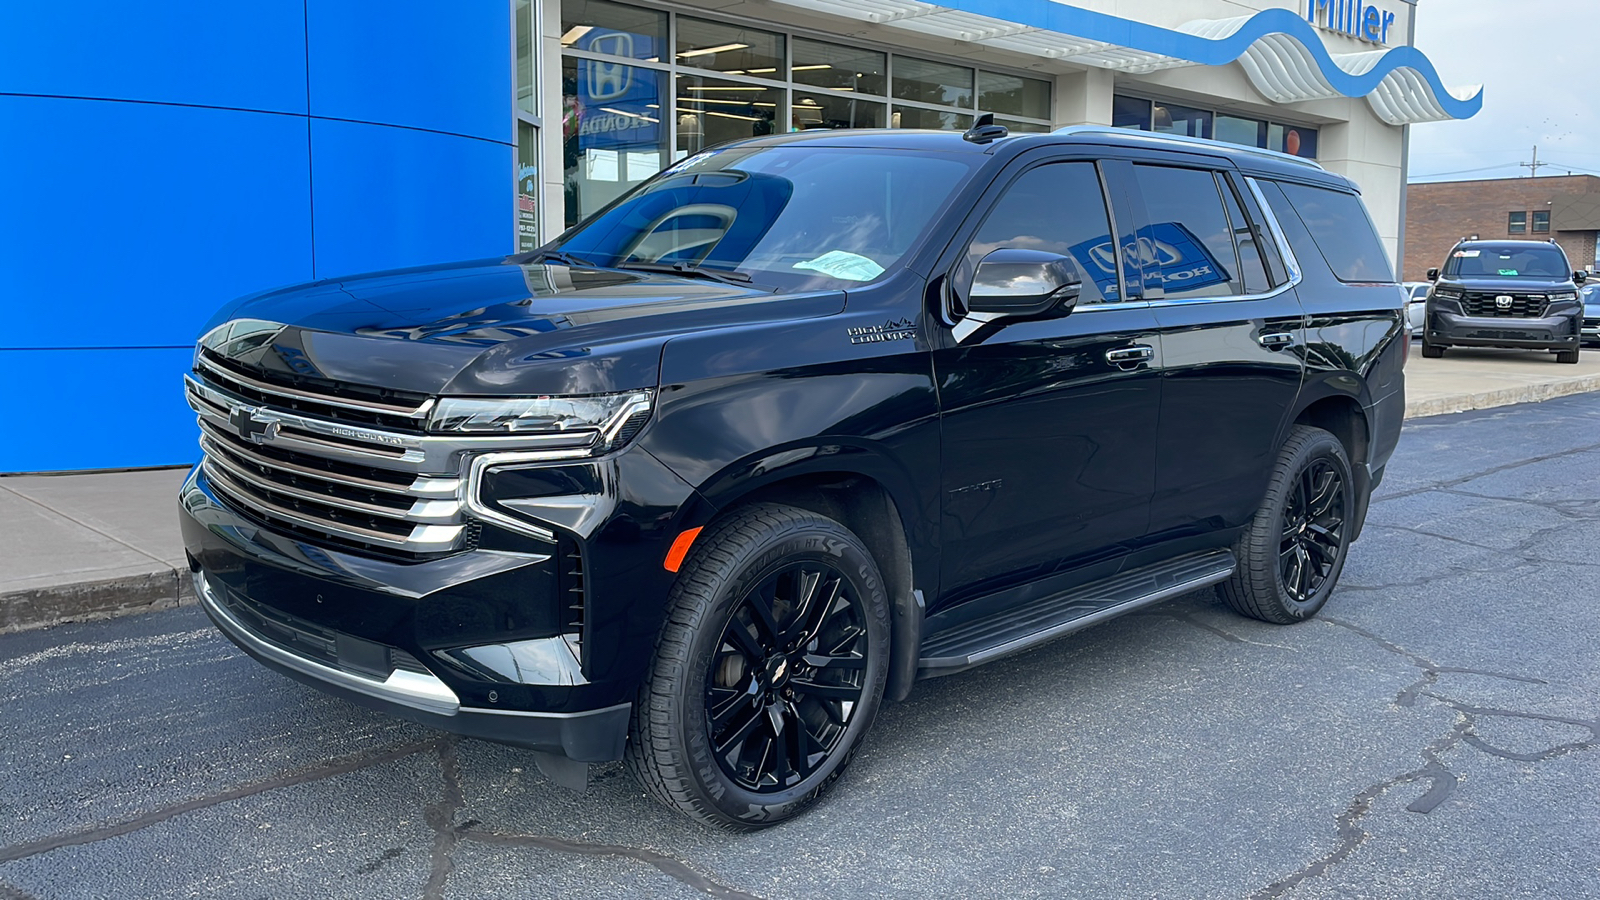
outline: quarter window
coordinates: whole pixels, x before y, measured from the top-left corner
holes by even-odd
[[[1519,234],[1526,233],[1527,227],[1527,215],[1526,211],[1519,211],[1508,213],[1508,233],[1515,234]]]
[[[1532,232],[1537,233],[1548,233],[1550,230],[1550,213],[1547,211],[1536,211],[1532,213]]]
[[[1206,170],[1144,165],[1134,165],[1134,173],[1148,218],[1136,232],[1135,247],[1124,250],[1138,258],[1147,286],[1161,285],[1166,298],[1222,296],[1244,294],[1230,223],[1224,209],[1214,173]]]
[[[1232,187],[1224,182],[1219,185],[1230,223],[1238,256],[1239,270],[1243,280],[1245,294],[1260,294],[1270,290],[1271,285],[1263,263],[1262,253],[1257,238],[1259,232],[1247,218]]]
[[[1079,304],[1114,302],[1119,299],[1116,264],[1104,196],[1095,166],[1087,161],[1047,164],[1027,171],[1008,187],[984,221],[969,248],[966,267],[969,274],[983,257],[997,249],[1014,248],[1046,251],[1068,257],[1076,263],[1083,280]]]
[[[1393,271],[1377,234],[1359,198],[1355,194],[1291,183],[1280,183],[1281,189],[1308,230],[1335,277],[1344,282],[1394,282]]]

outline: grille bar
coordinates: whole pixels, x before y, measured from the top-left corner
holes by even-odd
[[[1467,292],[1460,302],[1466,315],[1475,317],[1496,318],[1539,318],[1544,316],[1548,298],[1542,294],[1503,294],[1476,292]],[[1508,307],[1503,308],[1498,305],[1496,298],[1502,296],[1509,296],[1513,299]]]
[[[349,540],[415,552],[437,552],[451,549],[463,530],[464,525],[417,525],[407,534],[399,535],[353,525],[336,523],[283,506],[253,492],[232,479],[215,465],[213,459],[207,458],[204,463],[204,470],[213,487],[219,489],[226,500],[262,516],[281,519],[304,528],[337,536]]]
[[[459,490],[460,478],[416,476],[409,485],[341,472],[334,472],[267,456],[251,445],[229,435],[206,418],[200,418],[199,423],[204,437],[225,451],[247,459],[251,464],[302,477],[320,480],[334,485],[358,487],[365,490],[407,497],[455,497]],[[203,438],[201,446],[209,451]]]
[[[199,366],[206,377],[225,387],[242,385],[260,393],[293,400],[305,401],[337,408],[417,419],[425,417],[434,405],[434,398],[429,398],[414,406],[377,402],[337,396],[329,393],[308,391],[260,380],[219,365],[202,353],[198,360]]]
[[[236,481],[262,491],[273,492],[329,508],[406,522],[432,524],[450,524],[455,522],[461,510],[461,504],[458,500],[418,499],[408,507],[398,508],[317,493],[272,480],[252,472],[229,454],[207,441],[202,441],[202,448],[206,451],[208,461],[218,466]]]

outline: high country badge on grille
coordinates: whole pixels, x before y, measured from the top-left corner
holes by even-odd
[[[257,444],[275,439],[282,425],[279,419],[263,413],[256,408],[238,405],[231,407],[229,414],[229,422],[241,436]]]

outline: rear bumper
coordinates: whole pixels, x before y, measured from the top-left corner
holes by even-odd
[[[1530,349],[1563,350],[1576,348],[1580,343],[1579,318],[1571,314],[1539,318],[1475,317],[1432,309],[1427,315],[1425,338],[1430,344],[1446,346],[1476,346]]]

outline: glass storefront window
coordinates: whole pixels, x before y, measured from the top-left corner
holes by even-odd
[[[974,116],[967,114],[896,105],[891,116],[891,127],[898,128],[952,130],[963,131],[971,127]]]
[[[1152,128],[1155,132],[1202,138],[1211,138],[1212,113],[1208,111],[1170,103],[1158,102],[1152,106]]]
[[[1011,133],[1045,133],[1052,130],[1049,125],[1033,122],[1028,122],[1000,117],[996,117],[995,124],[1006,126]]]
[[[660,62],[666,42],[667,13],[601,0],[563,0],[561,5],[562,19],[561,45],[566,48],[647,61]]]
[[[784,90],[695,75],[680,74],[675,77],[677,148],[679,157],[697,152],[703,148],[729,141],[778,133]]]
[[[539,225],[540,189],[538,127],[520,119],[517,124],[517,167],[516,174],[517,186],[516,243],[517,253],[532,250],[541,244]]]
[[[516,37],[516,99],[517,109],[528,114],[537,114],[537,96],[535,74],[538,37],[533,21],[533,5],[531,0],[516,0],[515,9]]]
[[[978,109],[992,113],[1043,119],[1050,118],[1050,82],[1037,79],[980,71],[978,75]]]
[[[738,26],[679,16],[677,20],[677,42],[675,61],[680,65],[734,74],[746,74],[782,81],[781,71],[784,64],[784,37],[779,34]]]
[[[886,126],[887,105],[883,102],[857,98],[848,94],[810,93],[795,91],[793,103],[792,130],[847,128],[881,128]]]
[[[659,171],[665,163],[667,131],[661,109],[666,93],[666,73],[618,62],[569,58],[563,61],[563,106],[562,127],[565,198],[565,222],[569,226],[596,211],[627,190]]]
[[[893,64],[893,98],[970,109],[973,105],[973,70],[969,68],[896,55]]]
[[[798,84],[881,96],[885,94],[887,63],[887,54],[801,38],[794,38],[792,80]]]
[[[1146,99],[1114,95],[1112,107],[1112,123],[1113,127],[1141,130],[1150,130],[1152,117],[1152,102]]]
[[[1299,126],[1292,126],[1279,123],[1269,123],[1266,148],[1292,155],[1310,158],[1316,158],[1318,129]]]
[[[1265,146],[1267,122],[1254,119],[1219,113],[1215,118],[1215,140],[1257,147]]]

